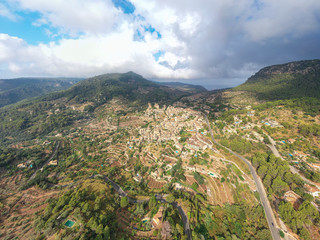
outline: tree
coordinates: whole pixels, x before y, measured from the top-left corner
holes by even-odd
[[[127,197],[125,196],[126,197],[122,197],[120,203],[120,207],[122,208],[126,208],[128,206],[129,202]]]
[[[195,181],[191,186],[192,189],[196,191],[198,189],[198,185]]]
[[[149,201],[149,205],[148,203],[149,207],[149,209],[151,209],[155,207],[157,202],[156,199],[156,197],[154,196],[152,196]]]
[[[169,203],[173,203],[175,201],[175,197],[171,194],[170,194],[166,197],[166,201]]]
[[[268,173],[263,180],[264,185],[268,188],[269,187],[270,187],[272,179],[272,178]]]
[[[261,178],[264,178],[265,174],[267,173],[268,169],[265,165],[261,165],[258,169],[258,173]]]
[[[278,177],[273,180],[272,186],[271,186],[274,192],[279,196],[290,189],[288,184],[285,181],[284,183],[279,175]]]
[[[194,172],[193,175],[196,180],[200,185],[204,183],[204,179],[198,172]]]
[[[299,232],[299,237],[300,235],[301,239],[305,240],[309,240],[310,239],[310,235],[308,231],[303,227]]]
[[[101,225],[100,223],[99,225],[96,230],[96,231],[98,234],[102,234],[104,230],[103,227],[102,223]]]
[[[306,200],[301,204],[299,208],[299,212],[300,212],[305,222],[306,220],[307,219],[313,220],[318,217],[319,217],[319,213],[317,209],[308,201]]]
[[[99,197],[98,196],[95,200],[94,210],[96,211],[100,209],[101,205],[101,198]]]
[[[258,239],[261,240],[266,240],[270,239],[270,240],[272,239],[270,231],[268,229],[264,229],[259,231],[258,230],[257,237]]]
[[[104,234],[103,232],[105,239],[109,240],[110,238],[110,230],[108,225],[106,225],[104,229]]]
[[[283,231],[281,230],[279,230],[279,234],[281,238],[284,238],[285,235]]]
[[[279,205],[279,211],[280,215],[284,220],[286,223],[290,223],[292,220],[294,213],[294,209],[291,203],[281,202]]]
[[[264,139],[263,140],[265,144],[271,144],[270,140],[269,140],[268,136],[264,136]]]

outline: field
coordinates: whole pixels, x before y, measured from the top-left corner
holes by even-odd
[[[148,185],[150,188],[161,189],[166,183],[167,182],[163,182],[157,181],[151,177],[148,177]]]
[[[45,191],[35,187],[32,187],[26,190],[22,191],[19,190],[20,185],[22,180],[22,175],[16,175],[6,179],[2,178],[0,181],[0,185],[4,187],[1,190],[0,194],[3,199],[4,206],[1,212],[0,217],[1,225],[6,227],[0,229],[1,237],[5,237],[11,240],[10,236],[17,236],[21,239],[24,239],[24,236],[33,236],[33,231],[32,226],[35,218],[35,214],[43,209],[47,206],[46,200],[55,196],[58,194],[58,191]]]

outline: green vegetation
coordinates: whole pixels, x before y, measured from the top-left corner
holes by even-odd
[[[122,208],[126,208],[128,206],[129,202],[128,198],[126,197],[122,197],[120,203],[120,207]]]
[[[258,175],[262,178],[264,184],[269,194],[274,194],[280,197],[282,197],[284,193],[290,189],[302,195],[303,195],[303,182],[299,175],[291,173],[288,162],[284,161],[279,158],[275,157],[273,154],[269,155],[266,153],[256,153],[252,160],[252,164],[257,170]]]
[[[269,102],[268,102],[254,106],[253,107],[254,110],[263,111],[267,109],[274,108],[272,107],[282,106],[286,108],[291,109],[294,113],[298,110],[305,112],[307,115],[311,115],[313,117],[319,114],[320,100],[320,99],[309,97],[306,97],[302,98],[297,98],[284,100],[280,100]]]
[[[176,82],[156,82],[157,84],[165,86],[176,89],[181,91],[188,92],[194,94],[207,91],[203,86],[199,85],[188,84],[184,83]]]
[[[179,142],[182,143],[186,142],[189,137],[191,137],[191,134],[184,129],[182,129],[179,134],[180,136]]]
[[[39,216],[35,222],[35,227],[37,232],[43,232],[47,236],[57,232],[58,234],[56,239],[118,239],[121,234],[118,230],[117,232],[118,227],[116,219],[115,212],[119,205],[119,200],[115,196],[111,195],[111,189],[104,184],[97,182],[86,181],[74,190],[66,191],[57,199],[52,199],[42,215]],[[65,228],[64,224],[66,219],[72,219],[77,223],[71,228]]]
[[[233,134],[228,138],[222,138],[220,141],[221,144],[231,149],[232,150],[241,154],[245,154],[252,153],[266,149],[265,148],[265,146],[260,143],[253,143],[245,139],[238,135]]]
[[[236,91],[246,91],[255,93],[259,99],[268,100],[289,99],[296,98],[311,97],[320,98],[320,60],[312,60],[308,61],[301,61],[267,67],[262,69],[257,73],[251,77],[243,84],[233,89]]]
[[[170,89],[169,87],[161,86],[145,79],[141,76],[132,72],[130,72],[123,74],[107,74],[94,77],[84,80],[73,86],[69,90],[54,94],[47,95],[44,99],[48,100],[52,100],[64,97],[69,101],[75,103],[94,102],[93,108],[99,106],[105,103],[115,97],[121,97],[136,106],[144,105],[149,102],[167,103],[180,97],[189,94],[178,90]]]
[[[0,108],[6,105],[15,103],[24,99],[32,98],[46,94],[54,91],[58,91],[63,90],[68,88],[80,80],[81,79],[67,78],[19,78],[15,79],[4,79],[0,80]]]
[[[301,239],[307,240],[311,239],[310,235],[305,226],[306,226],[310,227],[311,225],[319,223],[320,219],[318,210],[308,201],[304,201],[300,206],[298,210],[296,211],[293,207],[291,203],[281,202],[279,206],[279,210],[280,216],[284,219],[285,223],[289,225],[291,229],[301,237]]]
[[[320,136],[320,125],[318,124],[313,124],[309,125],[303,124],[298,127],[299,129],[299,131],[302,135],[307,136]]]
[[[202,175],[197,172],[194,172],[193,175],[195,179],[198,183],[202,185],[203,183],[204,185],[204,178],[201,176]]]
[[[205,219],[204,220],[204,226],[210,231],[214,232],[217,237],[216,239],[258,239],[263,240],[272,239],[271,235],[264,217],[264,213],[262,207],[259,205],[254,207],[250,207],[245,205],[224,205],[223,207],[217,206],[207,210]]]
[[[43,162],[45,155],[43,151],[43,147],[39,146],[38,146],[31,149],[26,148],[22,149],[8,148],[4,147],[0,147],[0,167],[5,167],[6,169],[14,171],[16,168],[12,166],[12,163],[16,163],[21,161],[27,159],[31,161],[34,167],[38,166],[39,165]]]
[[[0,143],[25,140],[32,139],[37,137],[46,135],[53,131],[63,131],[76,121],[87,119],[95,116],[93,111],[115,97],[122,99],[125,103],[138,109],[143,109],[148,102],[169,103],[183,96],[188,95],[188,93],[162,86],[147,80],[134,73],[130,72],[125,74],[109,74],[97,76],[80,82],[71,87],[70,89],[54,93],[51,93],[33,100],[21,102],[16,104],[0,108]],[[66,105],[71,104],[86,104],[91,103],[85,107],[84,112],[74,110]]]
[[[53,103],[38,99],[33,101],[12,105],[0,108],[0,142],[7,142],[27,140],[46,135],[54,130],[62,130],[70,126],[75,121],[88,117],[88,113],[83,113],[78,111],[74,111],[67,107],[63,104]]]

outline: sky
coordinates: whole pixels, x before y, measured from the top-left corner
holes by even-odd
[[[33,0],[0,0],[0,79],[20,77],[89,77],[106,73],[133,71],[148,79],[160,81],[179,81],[202,85],[209,89],[223,88],[236,86],[246,81],[253,74],[263,67],[293,61],[320,58],[320,0],[314,0],[182,0]]]

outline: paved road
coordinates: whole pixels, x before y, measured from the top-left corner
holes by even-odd
[[[37,168],[37,169],[34,173],[29,179],[28,181],[29,181],[35,178],[36,174],[39,170],[40,169],[51,161],[55,156],[60,145],[60,141],[57,141],[56,144],[55,148],[53,152],[48,160],[42,164],[42,166]]]
[[[211,136],[213,142],[217,145],[225,149],[226,149],[235,156],[239,158],[244,162],[246,163],[250,170],[256,185],[257,189],[258,192],[260,196],[261,204],[263,205],[267,220],[272,236],[273,240],[280,240],[280,237],[278,227],[271,207],[269,202],[264,188],[262,183],[260,179],[257,175],[255,170],[251,164],[247,159],[240,155],[234,152],[230,149],[225,147],[217,142],[214,137],[213,134],[210,124],[206,115],[204,114],[207,123]]]
[[[129,197],[127,193],[116,183],[106,176],[102,176],[102,177],[105,181],[110,183],[119,194],[122,197],[127,197],[130,203],[144,203],[149,201],[149,199],[141,200],[137,200]],[[174,208],[177,208],[179,213],[181,216],[183,222],[185,234],[187,235],[187,239],[190,240],[192,240],[192,237],[189,222],[186,214],[182,208],[177,202],[173,202],[172,204]],[[155,196],[158,201],[163,202],[167,202],[166,200],[167,194],[156,194]],[[94,176],[93,176],[89,178],[94,178]]]
[[[317,183],[311,181],[301,174],[300,174],[299,170],[294,167],[290,165],[289,164],[290,169],[293,174],[298,174],[304,181],[310,185],[314,185],[315,186],[320,190],[320,188]],[[271,143],[267,145],[271,150],[276,157],[280,157],[281,159],[285,161],[280,154],[275,145],[275,141],[269,136],[268,137]]]

